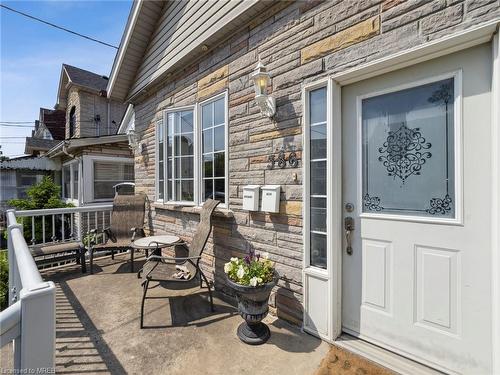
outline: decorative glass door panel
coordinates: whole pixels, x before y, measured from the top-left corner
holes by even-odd
[[[455,195],[454,104],[455,98],[454,77],[423,85],[362,99],[362,209],[364,213],[377,213],[449,218],[455,218]]]

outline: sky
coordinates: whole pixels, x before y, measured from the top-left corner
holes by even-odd
[[[0,121],[33,121],[38,119],[40,107],[53,108],[56,103],[57,92],[62,63],[79,67],[103,75],[109,76],[115,55],[117,50],[76,36],[0,8]],[[133,0],[77,1],[62,1],[58,0],[40,1],[6,1],[0,0],[2,4],[58,25],[116,46],[119,45]],[[0,126],[0,150],[7,156],[21,156],[24,152],[24,138],[5,138],[30,136],[33,127],[10,127]]]

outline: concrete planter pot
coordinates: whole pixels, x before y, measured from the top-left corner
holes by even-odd
[[[227,283],[235,292],[237,300],[239,313],[245,321],[238,326],[237,334],[241,341],[251,345],[259,345],[264,343],[270,338],[270,331],[268,326],[261,321],[267,316],[269,310],[268,303],[270,294],[273,288],[277,283],[279,277],[276,272],[273,281],[257,287],[246,286],[235,283],[226,276]]]

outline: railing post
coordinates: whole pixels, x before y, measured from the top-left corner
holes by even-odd
[[[22,287],[20,276],[17,265],[14,246],[11,233],[14,228],[19,228],[22,234],[22,225],[16,223],[7,226],[8,232],[8,249],[9,279],[9,306],[17,301],[19,297],[19,293]],[[7,214],[9,212],[15,212],[15,210],[7,210]]]
[[[56,289],[53,282],[44,282],[30,289],[23,289],[21,292],[21,316],[20,369],[25,371],[28,369],[35,369],[40,373],[54,373],[55,363],[56,323],[55,294]]]

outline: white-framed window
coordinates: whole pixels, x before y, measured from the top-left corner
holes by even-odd
[[[78,159],[64,164],[62,168],[62,198],[71,201],[78,202],[79,198],[79,164]]]
[[[208,198],[219,199],[224,206],[227,200],[226,193],[228,189],[227,142],[227,93],[223,93],[192,106],[170,109],[164,112],[163,118],[156,123],[156,149],[157,153],[156,174],[156,201],[200,205]]]
[[[227,163],[227,114],[226,95],[220,95],[199,104],[201,143],[201,190],[200,204],[209,198],[220,200],[224,205],[226,201]]]
[[[134,182],[134,162],[132,158],[114,157],[95,155],[85,155],[83,158],[83,167],[84,173],[83,180],[85,181],[83,194],[84,202],[90,202],[109,201],[113,199],[115,194],[114,186],[119,183],[126,182]]]

